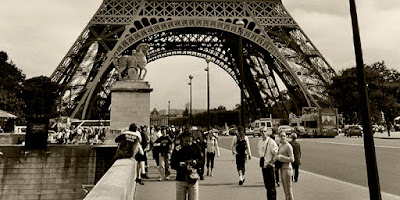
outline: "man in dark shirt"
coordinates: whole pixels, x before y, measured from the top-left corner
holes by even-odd
[[[169,157],[171,153],[172,149],[172,142],[168,136],[167,137],[166,129],[163,129],[162,132],[162,136],[158,138],[155,142],[159,148],[159,171],[160,175],[159,180],[160,181],[163,179],[169,180],[170,171],[169,170]]]
[[[295,159],[292,165],[294,169],[294,182],[296,182],[298,181],[299,169],[299,165],[301,164],[300,160],[301,156],[301,151],[300,144],[296,141],[297,137],[297,134],[296,133],[292,133],[291,135],[292,141],[288,143],[292,144],[294,156]]]
[[[203,159],[201,154],[201,150],[198,145],[192,143],[192,137],[189,132],[185,131],[181,136],[181,145],[177,145],[174,149],[171,159],[171,167],[177,171],[176,182],[176,200],[185,200],[187,195],[189,200],[199,200],[198,187],[198,183],[197,179],[190,178],[190,173],[195,173],[198,168],[203,165]]]

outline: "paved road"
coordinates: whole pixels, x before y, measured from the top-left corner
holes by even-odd
[[[334,138],[320,138],[316,139],[310,138],[300,139],[297,141],[301,144],[302,150],[302,162],[301,169],[310,172],[335,179],[362,186],[367,187],[367,179],[364,149],[363,144],[363,139],[354,137],[350,138],[340,135]],[[400,166],[400,139],[389,140],[386,136],[381,138],[375,138],[375,143],[380,181],[381,191],[396,195],[400,195]],[[253,156],[258,157],[257,146],[258,138],[249,137],[251,145]],[[231,143],[232,137],[220,137],[220,146],[229,149]],[[375,136],[384,136],[379,133]]]

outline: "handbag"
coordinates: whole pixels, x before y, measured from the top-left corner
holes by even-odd
[[[199,174],[197,173],[197,169],[190,167],[188,167],[188,170],[187,181],[189,184],[193,184],[197,182],[197,180],[201,179],[200,178]]]
[[[262,168],[264,167],[265,157],[266,152],[268,145],[269,141],[268,139],[267,143],[264,154],[264,156],[260,158],[259,166]]]
[[[280,169],[282,166],[283,162],[277,160],[276,162],[275,160],[275,168]]]

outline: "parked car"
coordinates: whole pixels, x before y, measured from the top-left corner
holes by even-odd
[[[347,132],[349,128],[351,125],[344,125],[344,126],[341,130],[341,132],[345,133],[344,134],[344,136],[347,136]]]
[[[346,136],[348,137],[355,136],[362,137],[363,131],[362,132],[362,127],[359,125],[351,125],[347,128],[349,129],[346,129]]]
[[[374,133],[377,132],[383,133],[384,130],[382,129],[384,129],[383,126],[379,125],[372,125],[372,130]]]
[[[280,125],[277,130],[278,135],[280,132],[285,132],[287,136],[291,135],[292,131],[293,133],[293,128],[291,126],[287,125]]]
[[[298,126],[294,128],[293,131],[294,132],[299,135],[299,136],[304,135],[306,134],[306,130],[305,130],[304,126]]]
[[[253,135],[254,137],[254,130],[251,128],[246,128],[245,131],[245,135]]]

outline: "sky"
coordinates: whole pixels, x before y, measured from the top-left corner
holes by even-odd
[[[42,75],[49,76],[51,75],[102,3],[102,0],[0,0],[0,50],[7,52],[14,64],[29,78]],[[348,0],[282,0],[284,6],[332,67],[336,71],[355,66],[353,42]],[[151,94],[151,109],[168,109],[168,100],[172,109],[182,109],[189,101],[189,75],[194,76],[192,87],[194,109],[205,109],[207,105],[206,63],[203,59],[185,56],[172,56],[151,62],[147,65],[148,73],[146,79],[154,90]],[[393,68],[400,71],[400,27],[398,21],[400,17],[400,0],[356,0],[364,60],[365,64],[371,64],[378,61],[385,61],[388,68]],[[222,105],[229,109],[233,109],[240,101],[240,90],[231,77],[223,70],[210,62],[210,107],[214,108]]]

